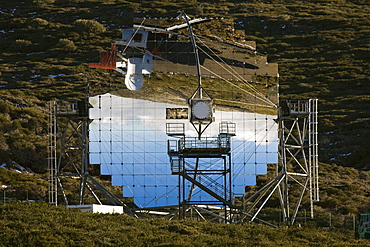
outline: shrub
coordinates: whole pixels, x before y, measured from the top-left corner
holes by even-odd
[[[55,0],[33,0],[33,3],[38,4],[51,4],[55,2]]]
[[[19,39],[15,41],[14,46],[15,50],[18,52],[24,52],[28,51],[30,47],[32,44],[32,42],[28,40],[20,39]]]
[[[96,21],[92,20],[79,19],[74,22],[74,24],[75,26],[78,31],[92,33],[101,33],[106,31],[106,29],[103,25]]]
[[[26,47],[32,45],[32,41],[27,40],[23,39],[17,39],[15,42],[16,45],[20,47]]]
[[[50,23],[46,20],[41,18],[35,18],[30,21],[30,26],[33,28],[37,29],[48,25]]]
[[[59,41],[57,45],[57,47],[62,49],[64,51],[68,52],[72,52],[76,50],[77,50],[77,46],[75,45],[73,41],[67,39],[61,38],[63,39],[59,39]]]

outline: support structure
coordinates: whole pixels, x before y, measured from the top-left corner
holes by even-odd
[[[67,190],[63,184],[63,180],[68,179],[73,179],[79,182],[78,191],[78,199],[75,203],[79,205],[85,204],[85,200],[88,190],[96,203],[103,204],[101,197],[105,197],[112,205],[125,205],[115,195],[110,192],[89,174],[89,149],[88,126],[90,122],[89,115],[89,108],[86,100],[80,101],[75,100],[67,102],[55,101],[49,102],[49,143],[48,147],[49,151],[48,163],[50,188],[49,189],[49,203],[55,205],[59,203],[58,198],[61,196],[65,204],[69,205],[68,197],[66,191]]]
[[[166,207],[159,207],[130,209],[94,179],[89,173],[89,145],[88,126],[90,122],[87,101],[61,102],[50,102],[49,129],[49,155],[48,162],[50,187],[49,192],[49,200],[51,204],[57,205],[60,194],[65,204],[69,204],[66,190],[63,186],[63,180],[74,179],[79,182],[76,204],[83,205],[88,191],[98,204],[104,204],[100,198],[102,194],[111,204],[125,206],[127,210],[137,215],[154,214],[164,217],[173,218],[177,215],[181,218],[186,218],[195,216],[204,219],[221,220],[225,222],[244,222],[247,218],[251,221],[259,221],[271,226],[275,226],[258,217],[262,209],[267,205],[269,200],[275,196],[280,204],[284,222],[288,225],[293,225],[297,217],[299,208],[304,202],[310,206],[311,217],[313,217],[313,200],[319,200],[318,173],[317,114],[317,100],[292,100],[280,103],[277,121],[279,128],[279,160],[276,171],[276,176],[253,195],[245,196],[241,206],[236,206],[233,201],[232,182],[231,137],[235,135],[235,124],[230,122],[220,122],[218,136],[207,137],[203,135],[208,127],[215,122],[215,101],[202,86],[200,64],[196,42],[187,16],[183,12],[181,16],[185,19],[193,47],[197,71],[198,87],[187,101],[188,108],[180,108],[186,110],[186,117],[197,133],[197,137],[185,136],[185,127],[183,121],[169,120],[166,131],[169,138],[167,145],[172,173],[178,176],[178,206],[173,203]],[[117,49],[113,44],[111,52],[102,53],[101,64],[90,64],[90,67],[110,69],[116,69],[116,53]],[[299,186],[299,195],[290,196],[293,187],[295,192]],[[239,191],[237,195],[244,194],[243,186]],[[130,35],[134,37],[136,32],[130,31]],[[129,186],[139,188],[132,182]],[[307,192],[309,196],[309,201],[305,201]],[[108,166],[112,165],[111,161],[104,164]],[[142,72],[142,68],[138,66],[138,71]],[[268,102],[275,107],[275,102]],[[183,115],[180,119],[186,119]]]
[[[179,176],[179,217],[184,218],[189,217],[194,209],[200,217],[204,218],[199,211],[206,211],[206,214],[214,216],[211,212],[206,210],[204,207],[218,206],[223,208],[222,216],[216,215],[226,223],[231,219],[230,215],[233,204],[232,200],[231,181],[231,157],[230,138],[235,135],[235,124],[231,123],[221,123],[219,137],[186,137],[181,131],[182,127],[175,123],[167,123],[167,134],[177,139],[168,140],[168,154],[170,158],[172,174]],[[194,195],[197,188],[209,195],[210,200],[198,200],[194,199]]]
[[[317,99],[312,99],[308,100],[291,100],[281,103],[279,110],[279,115],[277,120],[279,125],[279,162],[276,177],[251,196],[244,200],[244,206],[242,221],[248,217],[250,221],[254,221],[260,212],[276,191],[277,192],[281,208],[284,223],[287,225],[293,225],[297,217],[298,211],[304,200],[304,195],[309,194],[309,200],[304,203],[309,203],[311,219],[313,216],[313,201],[319,201],[318,170],[317,115]],[[298,195],[291,196],[290,191],[294,188],[300,191]]]

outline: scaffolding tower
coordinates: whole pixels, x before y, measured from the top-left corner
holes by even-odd
[[[222,216],[216,214],[216,217],[227,223],[231,218],[230,213],[233,206],[231,185],[231,155],[230,138],[235,135],[235,123],[224,122],[226,123],[220,123],[219,134],[217,137],[186,137],[184,133],[184,124],[172,123],[167,123],[167,136],[177,137],[168,141],[168,154],[170,158],[172,174],[179,176],[179,218],[186,218],[188,214],[194,209],[201,218],[205,218],[199,211],[203,211],[208,214],[212,212],[203,209],[206,207],[219,206],[224,210]],[[208,200],[194,200],[193,194],[196,187],[210,195],[212,199]],[[201,161],[208,160],[205,162]]]
[[[319,200],[318,167],[318,141],[317,116],[318,110],[317,103],[317,99],[310,99],[308,100],[290,100],[281,102],[277,121],[279,126],[279,161],[276,172],[276,177],[251,196],[245,198],[243,204],[242,221],[249,217],[251,222],[258,218],[257,216],[275,192],[277,191],[284,222],[287,225],[293,225],[297,217],[297,213],[307,192],[309,196],[310,217],[313,218],[313,202]],[[294,187],[300,187],[300,192],[295,202],[289,192]]]
[[[81,101],[74,100],[65,102],[63,101],[53,101],[49,102],[49,143],[48,147],[49,155],[48,159],[49,181],[49,204],[58,205],[58,197],[62,197],[64,204],[69,205],[68,198],[62,180],[67,178],[72,179],[79,180],[78,198],[77,203],[79,206],[85,204],[86,193],[88,190],[96,203],[103,204],[101,196],[107,198],[111,204],[125,206],[123,202],[119,200],[116,196],[109,191],[94,178],[89,173],[89,147],[88,126],[91,120],[89,118],[89,105],[86,99]]]

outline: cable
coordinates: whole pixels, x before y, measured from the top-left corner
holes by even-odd
[[[146,19],[144,18],[140,25],[139,26],[135,31],[133,35],[131,37],[129,41],[124,49],[122,53],[124,53],[132,41],[136,34],[142,26]]]
[[[203,50],[201,47],[197,47],[212,60],[218,64],[221,67],[231,74],[237,77],[241,81],[245,83],[250,89],[258,95],[259,95],[259,100],[263,101],[275,107],[276,109],[276,105],[270,100],[265,98],[263,94],[262,94],[240,75],[220,57],[205,44],[204,44],[202,40],[198,38],[209,50],[211,50],[214,55],[215,56],[221,60],[224,64],[228,66],[229,69],[228,69]],[[210,70],[203,66],[201,66],[201,67],[220,78],[232,85],[245,92],[251,95],[253,95],[253,94],[237,86],[233,83],[222,77]],[[235,73],[230,73],[233,72]]]

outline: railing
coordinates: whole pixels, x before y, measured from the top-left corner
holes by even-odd
[[[78,112],[78,104],[77,100],[73,100],[75,101],[66,102],[58,101],[56,103],[56,113],[59,114],[77,114]]]
[[[180,149],[213,149],[230,148],[230,140],[229,138],[209,137],[205,137],[199,140],[198,138],[194,137],[189,137],[181,139],[180,140]]]
[[[80,101],[76,100],[72,100],[70,101],[56,101],[55,104],[55,112],[57,116],[74,116],[87,117],[89,113],[89,106],[86,102],[85,100]]]
[[[235,123],[227,122],[221,122],[219,126],[219,133],[222,135],[235,136],[236,132],[236,125]]]
[[[178,157],[171,157],[170,161],[171,163],[171,170],[173,174],[175,174],[181,172],[182,172],[183,167],[182,164],[182,159],[181,159]]]
[[[228,150],[230,150],[230,138],[228,137],[223,138],[219,137],[203,137],[203,138],[199,140],[198,138],[194,137],[186,137],[175,140],[168,140],[168,152],[171,153],[176,152],[197,151],[201,151],[199,150],[205,151],[209,150],[222,152],[222,153]]]
[[[309,114],[309,101],[307,100],[290,100],[286,102],[289,109],[289,113],[294,115],[295,114]]]
[[[183,135],[185,134],[185,127],[184,123],[166,123],[166,134],[170,136],[174,136]]]
[[[180,140],[168,140],[168,153],[178,152],[179,150],[179,144]]]

